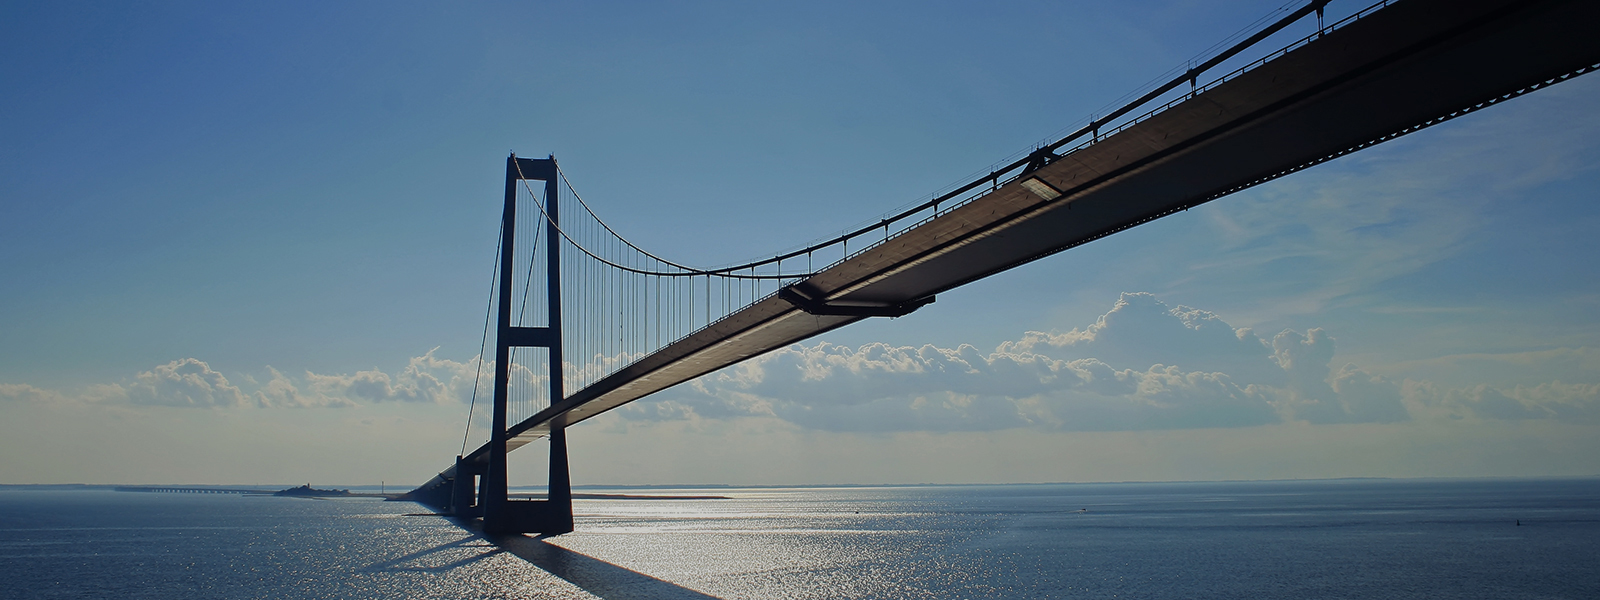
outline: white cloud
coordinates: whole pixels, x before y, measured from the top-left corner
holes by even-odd
[[[0,384],[0,402],[9,402],[39,404],[56,404],[70,401],[67,397],[57,391],[38,388],[27,384]]]
[[[824,343],[784,349],[664,394],[664,401],[639,403],[624,410],[629,417],[648,420],[772,416],[813,429],[837,431],[971,431],[1028,427],[1069,430],[1161,429],[1253,425],[1278,421],[1270,392],[1264,388],[1237,385],[1226,375],[1155,365],[1145,369],[1117,369],[1097,359],[1060,360],[1034,353],[980,353],[968,345],[957,349],[896,347],[873,343],[856,350]]]
[[[1174,365],[1190,370],[1227,372],[1236,377],[1254,382],[1281,385],[1285,375],[1272,361],[1273,349],[1249,328],[1233,328],[1213,313],[1185,306],[1169,307],[1150,293],[1123,293],[1109,312],[1100,317],[1090,326],[1065,333],[1028,332],[1021,339],[1000,344],[1000,352],[1038,352],[1059,358],[1096,358],[1112,364],[1141,367],[1156,364]]]
[[[369,403],[394,402],[418,402],[438,404],[453,404],[467,401],[478,366],[478,359],[460,362],[435,357],[436,348],[421,356],[410,359],[406,367],[393,376],[377,368],[352,374],[326,375],[306,371],[305,376],[306,393],[301,393],[274,369],[274,381],[283,380],[279,386],[289,406],[353,406]],[[492,363],[488,363],[485,370],[492,374]]]
[[[321,375],[308,371],[305,376],[310,388],[316,391],[318,396],[336,398],[365,400],[371,402],[397,401],[406,402],[435,402],[442,397],[443,384],[426,373],[419,377],[404,371],[400,377],[392,377],[380,370],[374,369],[366,371],[359,371],[352,375]]]
[[[1328,407],[1325,415],[1317,422],[1343,422],[1347,423],[1366,422],[1398,422],[1410,419],[1410,415],[1404,404],[1400,386],[1385,378],[1367,372],[1351,364],[1346,364],[1330,381],[1336,404]]]
[[[194,358],[185,358],[158,366],[152,370],[137,374],[131,383],[105,386],[96,391],[101,401],[123,401],[137,405],[191,407],[240,407],[250,405],[248,396],[238,387],[230,383],[223,374],[214,370],[206,363]]]
[[[254,392],[258,406],[264,408],[357,407],[355,402],[342,395],[329,395],[320,391],[302,392],[294,380],[269,366],[267,368],[272,377],[267,382]],[[308,372],[308,380],[315,375]]]
[[[1269,345],[1248,329],[1230,327],[1215,314],[1188,307],[1169,307],[1150,294],[1123,294],[1112,309],[1087,328],[1061,333],[1030,332],[986,354],[973,347],[898,347],[874,342],[855,349],[825,343],[792,346],[695,381],[623,410],[628,419],[654,420],[774,417],[811,429],[835,431],[977,431],[1021,428],[1082,431],[1245,427],[1294,420],[1316,423],[1383,422],[1408,418],[1397,385],[1349,365],[1330,378],[1334,339],[1319,329],[1281,332]]]
[[[1289,422],[1313,424],[1394,423],[1418,418],[1430,421],[1556,419],[1585,421],[1600,415],[1600,382],[1562,383],[1558,377],[1536,383],[1448,385],[1372,371],[1350,363],[1334,371],[1335,339],[1323,329],[1284,330],[1267,341],[1247,328],[1234,328],[1216,314],[1184,306],[1171,307],[1150,294],[1126,293],[1090,326],[1062,333],[1029,332],[986,353],[968,344],[952,348],[871,343],[853,348],[823,342],[792,346],[695,380],[619,410],[619,419],[645,422],[771,419],[807,430],[845,432],[944,432],[1028,429],[1043,431],[1119,431],[1246,427]],[[348,374],[305,373],[297,378],[268,366],[264,383],[243,375],[239,386],[201,360],[187,358],[156,367],[121,383],[95,385],[76,395],[22,384],[0,384],[0,401],[45,405],[69,403],[175,407],[343,408],[393,403],[459,405],[471,395],[479,361],[451,361],[428,351],[394,372],[375,368]],[[1502,356],[1495,361],[1550,373],[1539,364],[1586,365],[1592,352],[1582,349]],[[512,377],[526,386],[542,386],[546,376],[515,364]],[[1478,355],[1446,363],[1489,361]]]
[[[0,384],[0,401],[39,404],[88,404],[173,407],[243,408],[307,408],[322,407],[345,408],[385,402],[405,402],[450,405],[465,402],[471,395],[478,359],[461,362],[435,357],[436,349],[409,360],[406,366],[393,375],[379,369],[330,376],[309,371],[297,379],[268,365],[265,384],[248,375],[237,377],[243,384],[236,384],[202,360],[186,357],[137,374],[130,380],[116,383],[88,385],[78,394],[46,389],[24,384]],[[514,372],[527,379],[532,376],[520,365]]]
[[[1170,307],[1149,293],[1126,293],[1091,326],[1062,333],[1030,332],[987,353],[967,344],[955,348],[895,346],[874,342],[855,349],[823,342],[785,348],[622,408],[621,417],[637,421],[696,421],[771,417],[809,430],[879,432],[956,432],[1025,428],[1048,431],[1115,431],[1245,427],[1288,422],[1315,424],[1397,423],[1419,417],[1431,420],[1594,419],[1600,412],[1600,384],[1566,384],[1548,379],[1538,384],[1448,386],[1378,374],[1351,363],[1332,370],[1336,340],[1323,329],[1285,330],[1265,341],[1247,328],[1233,328],[1215,314],[1184,306]],[[1501,361],[1547,375],[1592,354],[1582,349],[1512,356]]]

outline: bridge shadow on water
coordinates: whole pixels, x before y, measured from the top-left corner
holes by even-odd
[[[470,535],[461,539],[413,552],[393,559],[368,566],[364,571],[404,571],[427,572],[446,572],[479,561],[504,551],[479,535]],[[419,566],[413,563],[420,562],[431,555],[463,548],[489,548],[493,550],[483,552],[444,564],[428,566]]]
[[[715,597],[567,549],[538,538],[521,535],[489,536],[488,540],[502,550],[510,553],[594,595],[607,600],[649,599],[696,600],[716,600]]]
[[[503,552],[511,554],[593,595],[606,600],[658,599],[673,600],[718,600],[712,596],[549,543],[542,537],[531,537],[524,535],[491,535],[483,533],[477,523],[450,519],[468,532],[466,537],[420,550],[366,567],[366,571],[393,571],[444,572],[468,565]],[[484,549],[478,553],[443,564],[418,566],[434,554],[452,552],[461,549]]]

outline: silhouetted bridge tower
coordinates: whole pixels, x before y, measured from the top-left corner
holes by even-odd
[[[826,241],[751,262],[704,270],[673,262],[639,248],[601,221],[573,190],[553,159],[509,158],[498,272],[494,402],[490,439],[410,494],[416,500],[465,517],[483,516],[485,531],[560,534],[573,529],[565,431],[571,425],[684,381],[868,317],[904,315],[933,301],[935,294],[1600,68],[1600,2],[1577,0],[1397,0],[1378,3],[1331,24],[1323,22],[1327,0],[1313,0],[1292,7],[1230,46],[1177,71],[1133,101],[923,204]],[[507,492],[506,453],[541,437],[550,439],[549,492],[545,501],[513,501]],[[1283,47],[1258,48],[1299,31],[1304,34]]]

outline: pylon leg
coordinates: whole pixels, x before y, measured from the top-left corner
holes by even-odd
[[[549,470],[549,484],[547,498],[547,525],[540,533],[555,535],[571,532],[574,528],[570,479],[565,431],[563,426],[553,426],[550,433]]]

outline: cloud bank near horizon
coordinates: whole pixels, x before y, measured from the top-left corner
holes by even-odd
[[[873,432],[932,431],[988,431],[1023,427],[1052,431],[1121,431],[1245,427],[1277,423],[1387,423],[1413,420],[1565,418],[1593,421],[1600,412],[1600,388],[1554,382],[1503,389],[1484,384],[1460,390],[1412,380],[1393,381],[1349,363],[1334,370],[1335,340],[1322,329],[1284,330],[1267,340],[1248,328],[1234,328],[1213,313],[1185,306],[1170,307],[1149,293],[1124,293],[1112,309],[1088,327],[1063,333],[1029,332],[987,354],[967,344],[956,348],[893,346],[877,343],[851,348],[825,343],[787,347],[618,410],[625,420],[652,421],[767,417],[818,430]]]
[[[1024,428],[1048,431],[1125,431],[1247,427],[1288,422],[1319,424],[1475,419],[1559,419],[1578,422],[1600,421],[1600,384],[1546,382],[1497,387],[1488,382],[1457,388],[1423,380],[1393,380],[1349,363],[1334,369],[1335,339],[1322,329],[1280,331],[1268,339],[1247,328],[1234,328],[1214,313],[1186,306],[1170,306],[1148,293],[1123,293],[1112,308],[1087,327],[1062,333],[1029,332],[986,353],[964,343],[957,348],[894,346],[877,342],[853,348],[828,343],[798,344],[697,379],[616,411],[622,421],[649,422],[774,418],[807,429],[838,432],[989,431]],[[83,403],[136,407],[236,409],[349,408],[387,404],[461,404],[470,398],[479,360],[451,361],[429,351],[392,374],[376,368],[351,374],[285,374],[269,366],[263,382],[247,374],[231,379],[197,358],[177,359],[119,383],[92,385],[77,395],[20,384],[0,384],[0,402]],[[523,368],[518,375],[538,379]]]
[[[460,362],[434,357],[436,349],[414,358],[394,376],[377,368],[352,374],[326,375],[308,371],[296,378],[269,366],[265,383],[249,375],[236,376],[237,384],[202,360],[190,357],[172,361],[120,383],[92,385],[76,395],[23,384],[0,384],[0,401],[40,403],[79,403],[155,407],[232,409],[237,408],[347,408],[384,403],[416,403],[453,404],[464,401],[471,390],[477,359]]]

